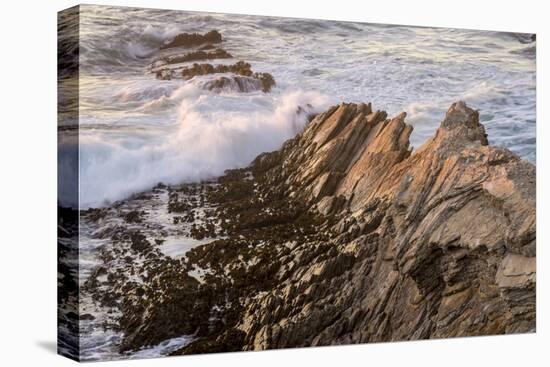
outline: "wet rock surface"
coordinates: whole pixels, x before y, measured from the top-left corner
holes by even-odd
[[[435,135],[413,153],[409,143],[411,128],[405,121],[405,113],[389,119],[384,111],[373,111],[371,104],[340,104],[314,117],[303,133],[286,142],[280,150],[258,156],[247,169],[231,170],[213,182],[175,186],[160,185],[151,191],[103,209],[89,210],[80,214],[95,237],[103,239],[99,263],[83,287],[101,307],[113,309],[112,324],[105,326],[122,332],[121,351],[137,350],[174,337],[191,334],[194,340],[172,353],[181,354],[250,350],[527,332],[535,331],[535,220],[535,167],[507,150],[490,146],[478,113],[460,102],[452,104]],[[175,238],[197,241],[175,255],[166,250]]]

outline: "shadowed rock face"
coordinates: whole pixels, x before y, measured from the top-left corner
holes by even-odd
[[[190,250],[180,264],[155,256],[152,244],[141,246],[128,242],[133,251],[145,252],[151,260],[146,277],[168,281],[136,286],[148,301],[124,301],[124,294],[136,293],[131,284],[123,281],[124,292],[118,295],[103,291],[101,295],[111,301],[122,296],[120,329],[125,332],[124,351],[193,332],[197,340],[173,354],[249,350],[526,332],[535,331],[535,258],[536,252],[535,167],[505,149],[490,146],[478,113],[459,101],[451,106],[435,135],[413,153],[408,141],[413,128],[405,122],[405,113],[389,119],[383,111],[373,111],[370,104],[340,104],[313,118],[303,133],[286,142],[280,150],[258,156],[248,168],[229,171],[204,193],[204,202],[212,207],[201,224],[193,225],[192,235],[199,239],[222,236]],[[184,191],[171,189],[171,207],[182,211],[182,219],[188,216],[178,197],[194,187],[190,185]],[[186,274],[191,268],[209,269],[200,282]],[[140,213],[131,220],[147,218],[147,213]],[[131,233],[120,238],[138,238]]]

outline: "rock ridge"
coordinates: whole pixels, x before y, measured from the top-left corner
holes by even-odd
[[[335,276],[330,270],[339,257],[310,262],[308,268],[321,278],[316,281],[308,273],[296,272],[272,292],[246,302],[248,311],[238,327],[248,336],[245,340],[246,349],[264,349],[297,346],[413,339],[532,331],[535,326],[535,168],[506,149],[489,146],[484,127],[479,122],[479,114],[460,101],[450,107],[435,136],[413,153],[408,140],[413,128],[404,122],[405,113],[389,119],[383,111],[373,111],[370,104],[341,104],[314,118],[303,134],[286,144],[281,151],[259,157],[252,166],[261,165],[267,160],[279,157],[278,164],[265,173],[271,186],[284,176],[287,196],[302,196],[317,211],[334,216],[335,246],[340,254],[353,253],[354,262],[343,275]],[[308,297],[297,314],[291,290],[300,289],[306,293],[329,282],[333,291]],[[271,302],[278,304],[279,312],[264,306]],[[325,318],[332,321],[329,326],[318,323]]]

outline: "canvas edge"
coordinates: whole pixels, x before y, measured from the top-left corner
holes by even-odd
[[[57,12],[57,92],[58,100],[57,113],[58,117],[57,138],[58,171],[57,176],[58,202],[57,209],[57,239],[58,273],[57,304],[57,354],[80,362],[79,262],[79,177],[79,102],[80,4]]]

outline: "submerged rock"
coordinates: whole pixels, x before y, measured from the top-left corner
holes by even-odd
[[[164,49],[178,47],[192,47],[205,44],[220,43],[222,42],[222,36],[217,30],[213,30],[205,34],[193,33],[183,33],[178,35],[171,41],[161,46],[161,49]]]
[[[192,66],[182,69],[181,74],[184,79],[189,79],[195,76],[205,75],[219,73],[233,73],[238,75],[247,76],[251,76],[254,74],[252,70],[250,64],[243,61],[238,61],[237,63],[230,65],[225,65],[221,64],[214,66],[211,64],[205,63],[201,64],[195,63]]]
[[[253,72],[250,64],[243,61],[230,65],[224,65],[222,64],[214,66],[210,64],[199,64],[195,63],[191,67],[185,68],[181,71],[183,79],[189,79],[195,76],[223,73],[230,73],[238,75],[231,77],[221,77],[211,81],[206,84],[206,88],[210,90],[219,90],[230,89],[242,92],[248,92],[256,90],[261,90],[268,93],[275,84],[275,81],[272,75],[268,73]]]
[[[191,34],[185,33],[178,35],[170,42],[162,46],[160,50],[178,47],[186,47],[203,46],[184,53],[178,53],[173,51],[161,52],[162,56],[153,61],[150,67],[153,74],[160,80],[169,80],[181,78],[187,80],[197,76],[225,73],[236,74],[231,76],[223,76],[207,81],[202,85],[205,89],[218,92],[228,90],[240,92],[250,92],[258,90],[269,92],[275,84],[275,80],[271,74],[262,72],[253,72],[250,64],[243,61],[230,65],[219,64],[215,66],[208,63],[195,63],[191,66],[183,66],[178,64],[196,61],[203,61],[217,59],[226,59],[234,57],[223,48],[216,48],[213,44],[222,42],[222,38],[220,32],[212,31],[203,35],[196,33]]]

